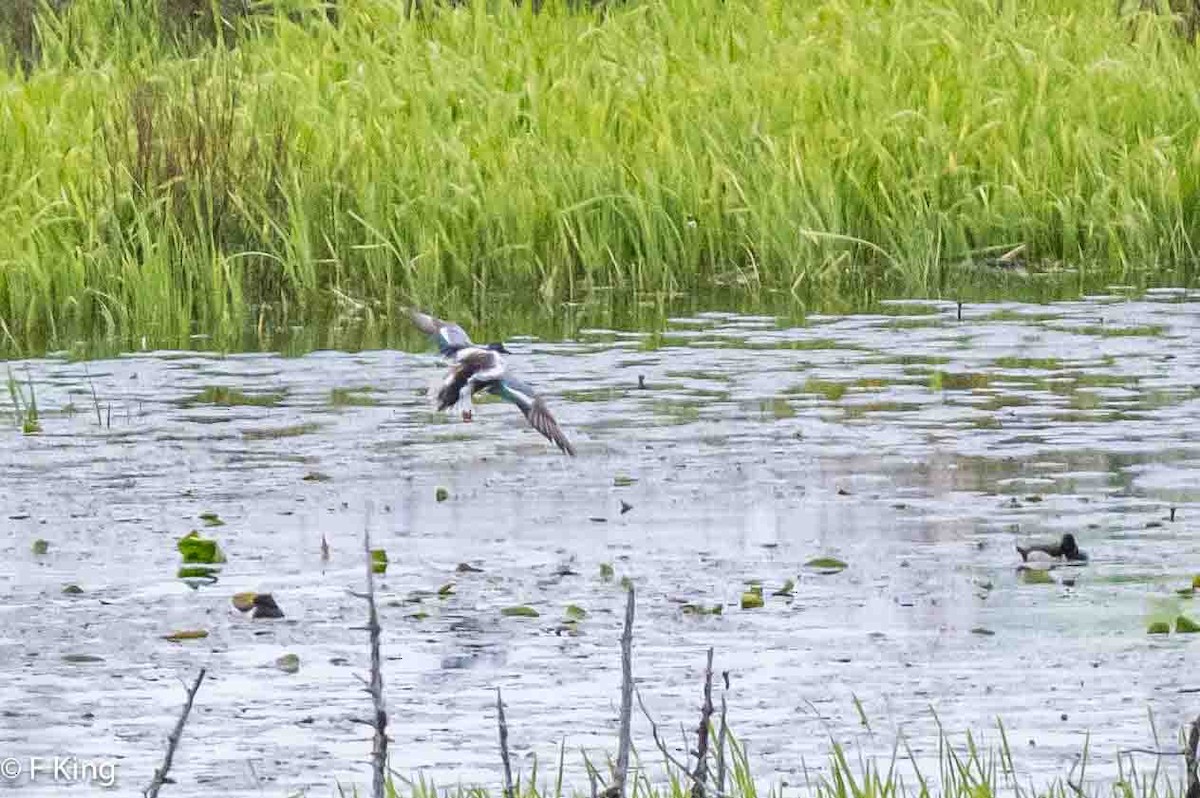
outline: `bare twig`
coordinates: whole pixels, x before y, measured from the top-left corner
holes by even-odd
[[[635,606],[635,592],[631,584],[628,591],[621,643],[622,686],[619,726],[619,741],[614,786],[619,797],[625,798],[629,759],[632,743],[631,725],[633,696],[632,659],[632,641]]]
[[[667,762],[681,773],[687,780],[695,785],[695,778],[685,763],[681,762],[676,756],[671,753],[659,734],[658,725],[649,712],[639,690],[636,694],[639,706],[650,725],[653,739],[657,748]],[[723,791],[715,791],[710,798],[730,798]]]
[[[504,774],[504,798],[515,798],[508,745],[508,730],[504,712],[501,689],[497,686],[497,706],[500,750]]]
[[[368,619],[367,630],[369,634],[370,654],[370,681],[367,689],[372,699],[374,736],[372,752],[373,786],[372,795],[376,798],[384,798],[387,764],[387,716],[384,702],[380,646],[381,628],[378,619],[375,597],[374,564],[371,554],[370,529],[370,515],[368,507],[368,518],[364,534],[364,546],[366,566],[366,593],[364,597],[368,605]]]
[[[701,710],[701,717],[697,732],[698,738],[696,757],[697,761],[693,777],[692,798],[704,798],[708,768],[707,763],[710,725],[712,716],[714,710],[712,700],[712,676],[713,648],[709,647],[707,654],[707,659],[705,673],[704,698]]]
[[[180,716],[174,728],[168,738],[168,744],[162,765],[155,771],[151,783],[143,792],[144,798],[156,798],[162,785],[167,781],[174,755],[179,743],[196,695],[206,675],[206,668],[201,668],[190,688],[187,689],[186,699]]]

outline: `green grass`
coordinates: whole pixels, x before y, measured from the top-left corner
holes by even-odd
[[[824,769],[803,768],[803,776],[789,785],[757,783],[754,777],[751,758],[732,734],[726,738],[725,775],[720,794],[730,798],[780,798],[789,795],[823,798],[991,798],[1002,795],[1014,798],[1074,798],[1104,794],[1120,798],[1183,798],[1187,786],[1179,781],[1179,770],[1144,754],[1139,761],[1127,753],[1118,767],[1116,778],[1098,779],[1089,775],[1088,741],[1081,741],[1081,758],[1070,772],[1056,777],[1024,768],[1011,752],[1003,726],[998,727],[998,744],[982,749],[970,733],[957,743],[941,732],[938,742],[932,764],[921,765],[906,741],[898,741],[890,756],[880,760],[849,756],[843,746],[832,741]],[[675,755],[646,763],[635,760],[628,787],[629,798],[691,798],[694,780],[679,768],[683,762]],[[553,798],[591,796],[590,787],[564,784],[562,753],[548,780],[539,774],[536,757],[528,774],[515,773],[514,793],[517,798]],[[425,776],[410,780],[396,775],[387,784],[389,796],[400,798],[502,798],[502,791],[476,786],[441,787]],[[708,795],[712,796],[718,773],[715,752],[709,749]],[[607,773],[585,758],[583,763],[588,772],[596,774],[600,791],[606,786]],[[341,795],[356,794],[342,787]],[[694,753],[688,765],[694,768]],[[710,739],[717,740],[715,728]]]
[[[1136,285],[1194,283],[1200,234],[1200,102],[1195,94],[1200,58],[1163,17],[1119,17],[1111,3],[1074,0],[988,3],[981,0],[726,0],[634,0],[590,12],[549,2],[541,15],[505,2],[477,2],[406,18],[404,0],[341,0],[335,25],[310,0],[289,0],[205,39],[159,19],[158,0],[74,0],[65,14],[40,16],[37,65],[0,74],[0,220],[0,347],[27,352],[88,337],[179,342],[198,332],[278,329],[315,320],[386,322],[405,301],[482,316],[501,303],[557,307],[605,289],[638,296],[720,291],[808,302],[862,304],[884,296],[1006,294],[1045,271],[1063,271],[1074,290],[1115,280]],[[1021,243],[1032,278],[987,263]]]

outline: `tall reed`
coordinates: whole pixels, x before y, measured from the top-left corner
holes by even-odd
[[[656,293],[728,288],[752,296],[774,291],[803,298],[868,300],[881,294],[952,295],[977,279],[975,264],[1021,243],[1032,268],[1071,266],[1077,284],[1194,282],[1200,228],[1200,103],[1188,88],[1200,77],[1200,57],[1163,16],[1120,16],[1112,4],[1078,0],[821,0],[643,0],[580,8],[547,1],[541,13],[506,2],[475,2],[406,14],[406,0],[340,0],[335,16],[315,0],[289,0],[200,33],[167,21],[161,0],[74,0],[58,15],[41,4],[36,65],[0,72],[0,329],[7,345],[63,344],[74,336],[143,334],[162,340],[249,323],[304,321],[329,304],[387,318],[401,300],[484,311],[499,301],[553,303],[601,288]]]

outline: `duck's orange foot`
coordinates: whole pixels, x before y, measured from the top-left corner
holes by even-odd
[[[471,422],[473,419],[473,410],[462,410],[462,420],[465,422]]]

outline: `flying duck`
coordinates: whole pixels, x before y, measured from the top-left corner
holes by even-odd
[[[1030,544],[1024,547],[1019,545],[1016,548],[1023,561],[1028,562],[1030,558],[1039,559],[1063,560],[1077,562],[1087,561],[1088,555],[1079,549],[1074,534],[1066,533],[1058,543],[1040,544]]]
[[[436,393],[437,408],[442,411],[464,402],[463,421],[471,421],[473,414],[471,403],[472,396],[479,391],[486,391],[516,405],[522,412],[531,426],[568,455],[575,456],[574,447],[559,426],[545,402],[529,385],[508,373],[501,354],[510,354],[502,343],[474,344],[459,324],[448,322],[410,308],[409,315],[416,327],[428,336],[451,366]]]

